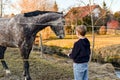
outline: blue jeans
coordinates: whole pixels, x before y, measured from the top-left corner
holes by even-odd
[[[88,80],[88,63],[73,63],[73,68],[74,76],[74,80]]]

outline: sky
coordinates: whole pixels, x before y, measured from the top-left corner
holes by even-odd
[[[106,4],[109,9],[114,12],[119,11],[120,11],[120,0],[60,0],[55,0],[58,6],[59,8],[60,13],[62,11],[63,11],[67,12],[71,7],[84,6],[90,3],[88,2],[91,1],[91,4],[95,3],[96,4],[100,5],[102,8],[102,5],[103,1],[105,1]],[[15,12],[15,10],[13,9],[11,10],[6,10],[10,12],[7,13],[14,12],[16,14],[20,12]],[[10,1],[14,2],[17,0],[12,0]],[[55,1],[53,0],[51,0],[53,1]]]
[[[120,11],[120,0],[61,0],[56,0],[57,3],[59,7],[59,11],[66,10],[70,8],[72,6],[84,6],[90,3],[89,2],[89,1],[93,2],[91,4],[93,3],[98,4],[102,7],[102,5],[103,1],[105,1],[106,4],[108,8],[114,12],[119,11]]]

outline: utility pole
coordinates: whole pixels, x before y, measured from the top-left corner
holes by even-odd
[[[0,2],[0,15],[2,18],[2,14],[3,10],[2,11],[3,7],[3,3],[2,0]]]
[[[10,7],[10,3],[11,5],[10,0],[0,0],[0,17],[3,17],[4,15],[4,13],[5,7],[9,5],[9,9]]]

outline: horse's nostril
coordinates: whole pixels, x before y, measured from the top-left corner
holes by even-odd
[[[65,37],[61,35],[62,36],[58,36],[59,39],[63,39]]]
[[[61,36],[58,38],[62,39],[64,37]]]

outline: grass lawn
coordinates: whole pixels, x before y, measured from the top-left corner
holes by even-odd
[[[73,78],[72,63],[70,62],[69,64],[69,59],[68,59],[61,57],[58,58],[58,55],[57,58],[54,54],[54,56],[50,56],[46,55],[46,59],[44,59],[40,58],[40,53],[36,52],[32,52],[30,55],[30,70],[31,76],[33,80],[72,80]],[[22,78],[24,77],[22,76],[23,70],[23,62],[18,49],[14,49],[8,48],[5,55],[5,58],[7,62],[12,73],[12,74],[11,78],[8,78],[4,77],[4,74],[3,69],[1,63],[0,66],[0,80],[23,80]],[[78,38],[74,35],[75,36],[68,35],[63,39],[56,39],[54,35],[51,39],[52,40],[44,40],[43,43],[45,45],[56,46],[64,48],[72,48],[72,47],[74,43],[77,39]],[[120,36],[118,35],[96,35],[95,38],[95,49],[101,48],[102,47],[111,45],[116,44],[120,44]],[[87,35],[87,36],[91,43],[92,45],[92,37],[91,35]],[[17,79],[14,79],[14,75],[18,77]]]
[[[77,41],[77,39],[76,35],[71,36],[73,35],[66,35],[64,39],[56,39],[56,37],[54,36],[52,36],[52,40],[45,40],[43,41],[43,45],[58,46],[64,48],[72,48],[75,41]],[[107,46],[115,44],[120,44],[120,35],[95,35],[95,39],[94,46],[95,44],[94,48],[96,49]],[[88,34],[85,36],[90,40],[91,46],[93,44],[92,39],[92,35]]]
[[[72,63],[68,64],[66,59],[61,57],[60,59],[60,57],[58,58],[54,56],[46,55],[46,58],[44,59],[40,57],[40,53],[38,52],[31,51],[33,52],[30,55],[30,60],[29,58],[30,66],[30,73],[33,80],[71,80],[73,79],[72,68]],[[23,80],[23,74],[22,76],[23,70],[23,62],[18,49],[8,48],[6,52],[5,57],[7,63],[11,71],[12,75],[9,77],[5,77],[5,74],[1,64],[0,65],[0,80]]]

